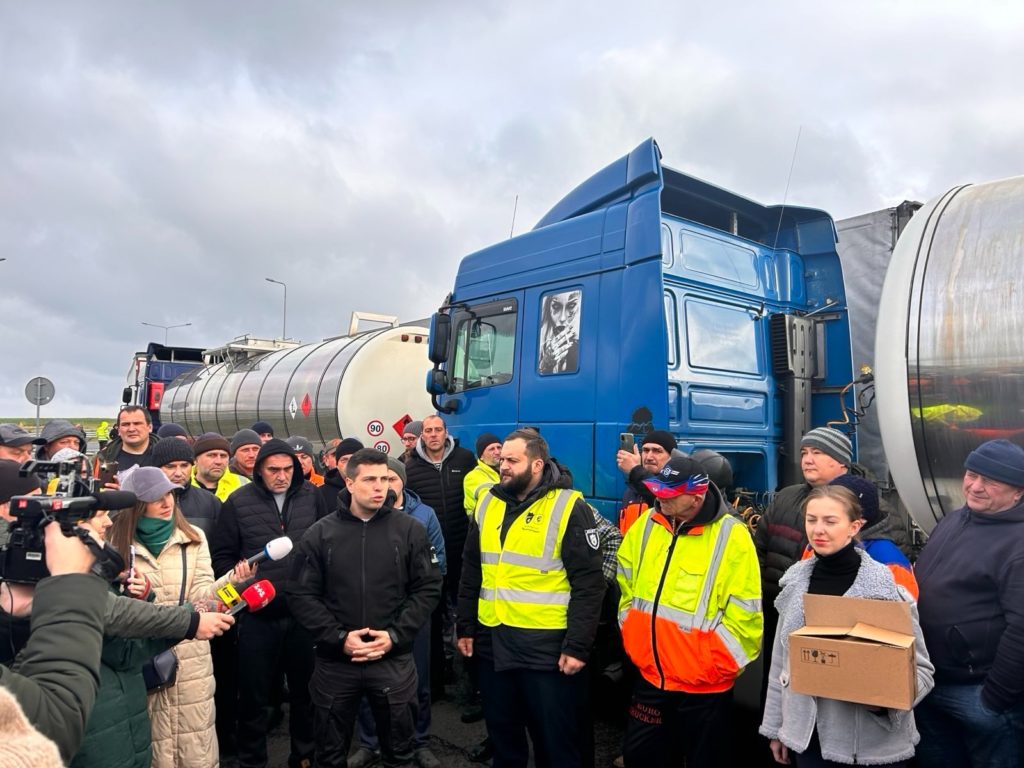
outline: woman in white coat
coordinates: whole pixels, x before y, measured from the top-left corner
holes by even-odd
[[[135,547],[135,570],[147,578],[157,604],[191,603],[200,610],[212,596],[214,583],[209,547],[203,532],[189,524],[176,504],[174,491],[180,487],[170,482],[159,468],[140,467],[135,469],[125,487],[133,491],[139,500],[136,506],[119,512],[107,540],[127,558],[130,545]],[[176,684],[149,694],[149,712],[152,725],[153,768],[216,768],[219,764],[219,752],[215,729],[214,678],[208,641],[187,640],[174,647],[178,662]]]
[[[804,625],[804,595],[810,593],[909,602],[913,621],[916,665],[916,704],[934,687],[933,672],[918,620],[916,605],[906,590],[896,585],[890,568],[872,559],[856,542],[856,536],[864,522],[857,497],[844,486],[831,485],[816,487],[804,503],[806,534],[815,556],[792,565],[779,581],[782,589],[775,603],[779,613],[761,733],[769,739],[774,759],[781,764],[789,764],[795,756],[797,766],[830,766],[852,764],[906,766],[919,739],[912,711],[875,708],[859,704],[796,693],[790,688],[789,634]]]

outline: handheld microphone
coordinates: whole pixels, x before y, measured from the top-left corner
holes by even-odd
[[[263,551],[247,559],[247,563],[252,566],[269,559],[275,561],[280,560],[287,556],[292,550],[293,544],[292,540],[287,536],[283,536],[272,540],[265,545]]]
[[[240,594],[240,602],[229,609],[227,615],[234,616],[246,610],[253,612],[261,610],[269,604],[276,596],[276,591],[272,583],[267,580],[260,580],[247,588]]]

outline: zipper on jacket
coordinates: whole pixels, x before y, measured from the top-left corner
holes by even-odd
[[[361,623],[367,627],[366,614],[366,584],[365,561],[366,534],[368,521],[363,521],[362,526],[360,567],[361,572],[360,577],[360,585]]]
[[[664,585],[664,582],[668,571],[675,545],[678,537],[678,533],[673,533],[672,539],[666,555],[665,563],[653,601],[651,620],[652,649],[654,661],[661,681],[659,686],[663,691],[665,687],[665,676],[660,661],[657,644],[657,633],[656,629],[657,611]]]

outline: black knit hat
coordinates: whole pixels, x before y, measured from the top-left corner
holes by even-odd
[[[357,451],[364,448],[364,445],[358,440],[354,438],[345,438],[339,443],[334,452],[336,460],[340,460],[342,457],[354,454]]]
[[[252,425],[251,429],[260,435],[267,434],[274,435],[273,427],[267,421],[257,421]]]
[[[176,461],[186,461],[194,464],[195,458],[193,450],[187,441],[177,438],[167,438],[157,442],[152,451],[152,466],[161,467]]]
[[[497,435],[487,432],[489,433],[482,433],[477,439],[475,444],[477,457],[482,458],[484,451],[491,445],[497,443],[501,445],[502,441]]]
[[[858,499],[866,525],[871,525],[878,521],[881,515],[879,503],[879,496],[877,488],[873,483],[865,478],[845,473],[830,481],[830,485],[843,486],[850,490]]]
[[[663,430],[654,430],[646,435],[643,440],[643,444],[651,443],[656,444],[663,448],[668,454],[677,448],[677,444],[675,438],[670,432]]]

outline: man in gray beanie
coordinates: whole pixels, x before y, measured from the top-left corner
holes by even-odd
[[[241,429],[235,433],[230,442],[231,459],[229,463],[229,470],[251,481],[257,455],[264,442],[259,434],[251,429]]]
[[[779,580],[789,567],[800,560],[807,543],[802,504],[814,487],[827,485],[836,478],[848,472],[853,462],[851,441],[847,435],[832,427],[820,427],[808,431],[801,440],[801,468],[805,482],[785,487],[777,492],[759,522],[754,534],[754,540],[761,569],[764,619],[764,669],[770,668],[770,656],[778,618],[774,603],[780,591]],[[767,682],[766,674],[762,686],[762,703]]]
[[[916,757],[922,768],[937,766],[1020,766],[1023,758],[1020,735],[1024,712],[1024,448],[1002,438],[983,443],[965,458],[962,489],[966,505],[939,520],[914,568],[920,590],[920,623],[935,670],[935,688],[914,710],[921,738]]]

